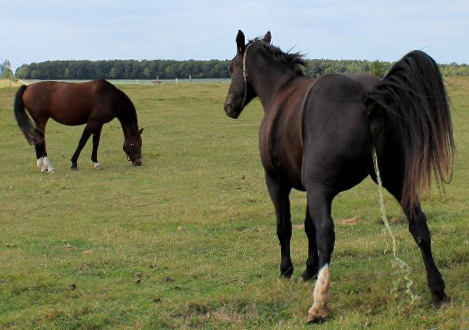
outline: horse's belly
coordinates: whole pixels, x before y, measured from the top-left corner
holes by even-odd
[[[86,124],[88,121],[88,114],[76,114],[64,112],[60,112],[58,113],[54,113],[51,117],[52,119],[61,124],[66,125],[72,126]]]
[[[301,179],[301,157],[297,158],[297,157],[290,158],[284,156],[289,155],[285,153],[283,156],[277,155],[274,151],[273,153],[267,152],[263,152],[261,149],[261,159],[265,172],[269,175],[273,177],[278,177],[287,182],[294,188],[301,191],[305,190],[302,184]]]

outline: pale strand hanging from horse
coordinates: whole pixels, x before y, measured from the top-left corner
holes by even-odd
[[[444,281],[432,257],[430,233],[419,200],[420,194],[434,176],[440,182],[449,182],[455,148],[447,96],[438,67],[434,60],[421,51],[412,51],[397,62],[383,79],[369,75],[327,74],[314,79],[305,77],[302,68],[306,63],[302,56],[284,52],[272,45],[270,31],[263,38],[245,42],[245,35],[240,30],[236,38],[237,53],[230,65],[231,84],[223,107],[230,118],[237,118],[253,98],[258,97],[264,110],[259,136],[260,155],[265,172],[265,181],[276,212],[277,228],[281,254],[280,275],[287,278],[292,277],[293,267],[290,255],[290,242],[292,234],[289,194],[293,188],[307,193],[307,208],[304,224],[309,243],[306,267],[301,276],[304,280],[317,279],[313,293],[314,302],[308,312],[308,322],[318,322],[329,318],[330,265],[335,239],[334,224],[331,214],[331,204],[336,195],[357,185],[368,176],[377,182],[372,156],[375,149],[383,185],[399,202],[409,222],[409,229],[422,254],[433,305],[437,308],[447,301]]]
[[[29,85],[24,85],[20,87],[15,97],[14,110],[15,117],[19,126],[29,143],[35,146],[37,165],[41,172],[53,173],[55,172],[47,153],[45,135],[47,121],[51,118],[61,124],[74,126],[86,124],[85,128],[76,150],[71,159],[71,170],[77,170],[78,157],[92,134],[93,136],[93,145],[91,157],[91,161],[95,169],[101,169],[101,164],[97,158],[99,144],[103,125],[117,117],[122,126],[125,139],[123,148],[128,158],[134,166],[142,165],[141,156],[142,141],[141,136],[143,129],[139,129],[136,110],[132,102],[124,92],[105,80],[96,80],[91,82],[81,83],[67,83],[50,81],[40,82]]]

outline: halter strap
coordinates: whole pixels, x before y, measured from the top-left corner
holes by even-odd
[[[242,107],[244,107],[247,99],[247,78],[248,78],[246,62],[247,56],[247,52],[249,48],[249,47],[253,45],[253,43],[252,43],[248,45],[245,50],[243,60],[243,72],[244,88],[244,95],[242,103]]]

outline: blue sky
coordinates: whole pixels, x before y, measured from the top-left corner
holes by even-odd
[[[129,1],[111,0],[0,0],[0,60],[9,59],[14,69],[24,63],[38,62],[48,60],[151,59],[202,59],[231,59],[236,52],[235,39],[238,29],[243,30],[248,38],[260,37],[270,30],[273,36],[273,43],[285,50],[291,49],[305,53],[308,58],[359,59],[395,61],[412,49],[426,50],[438,63],[469,63],[469,1],[464,0],[369,0],[324,0],[254,1],[176,0],[154,1],[133,0]]]

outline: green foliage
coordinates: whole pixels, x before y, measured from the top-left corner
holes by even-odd
[[[11,69],[11,62],[10,64],[9,60],[6,60],[1,64],[0,65],[0,79],[7,79],[15,81],[17,80],[13,73]]]
[[[50,61],[23,65],[16,70],[16,77],[23,79],[99,79],[163,79],[186,78],[190,76],[193,78],[229,78],[229,73],[228,69],[229,61],[209,60],[211,61],[198,61],[192,60],[184,61],[162,60],[147,61],[125,60],[104,60],[102,61]]]
[[[469,76],[469,66],[466,64],[460,64],[453,63],[449,64],[446,64],[440,65],[440,69],[443,75],[447,77],[448,77]]]
[[[377,60],[377,61],[372,62],[371,67],[370,74],[375,76],[382,77],[384,76],[383,63]]]
[[[103,60],[101,61],[50,61],[28,64],[24,64],[16,70],[16,77],[23,79],[96,79],[163,79],[186,78],[190,77],[195,78],[230,78],[228,70],[229,60],[221,60],[200,61],[192,60],[183,61],[165,60],[142,61],[132,60]],[[393,63],[389,62],[356,60],[336,60],[312,59],[307,61],[308,65],[303,69],[306,75],[313,78],[327,73],[350,73],[371,74],[382,77],[389,70]],[[465,64],[459,65],[454,63],[440,65],[443,76],[469,76],[469,67]]]
[[[469,79],[449,78],[447,84],[455,108],[454,129],[459,152],[453,179],[443,196],[437,192],[424,196],[422,203],[432,231],[434,257],[446,281],[447,291],[453,302],[439,311],[432,310],[421,256],[398,206],[389,195],[385,195],[387,211],[398,245],[399,256],[411,266],[416,301],[410,302],[393,268],[389,241],[383,233],[376,185],[369,180],[335,198],[333,210],[337,237],[332,266],[332,319],[321,325],[306,325],[306,313],[312,302],[312,284],[298,280],[306,261],[307,243],[303,228],[305,195],[294,191],[291,200],[293,225],[292,256],[296,268],[293,281],[277,280],[280,255],[273,207],[266,189],[258,152],[258,130],[263,114],[259,101],[252,102],[237,121],[226,118],[222,105],[228,86],[224,84],[174,84],[121,86],[136,105],[143,134],[143,167],[131,167],[122,150],[123,134],[117,119],[104,126],[99,156],[104,169],[94,172],[89,162],[91,140],[82,152],[78,172],[71,172],[69,160],[78,143],[83,127],[67,127],[50,121],[46,131],[49,156],[57,172],[53,175],[40,174],[35,166],[34,148],[29,146],[17,126],[11,109],[16,88],[0,88],[0,130],[2,175],[0,186],[0,329],[282,329],[344,329],[433,329],[458,330],[468,328],[469,262],[467,183],[469,179]],[[342,220],[357,217],[354,225]]]

